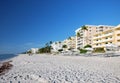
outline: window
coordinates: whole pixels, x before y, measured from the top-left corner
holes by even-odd
[[[108,42],[104,43],[107,44],[108,44]]]

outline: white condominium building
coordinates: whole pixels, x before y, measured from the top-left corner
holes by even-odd
[[[57,42],[54,42],[51,44],[52,50],[50,51],[54,52],[58,52],[58,50],[62,49],[63,43],[59,41],[55,41]]]

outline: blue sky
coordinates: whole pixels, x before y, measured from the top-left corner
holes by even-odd
[[[5,53],[18,53],[26,50],[32,47],[40,47],[44,46],[45,43],[51,41],[60,41],[71,36],[75,35],[75,30],[81,26],[86,24],[97,25],[101,24],[104,25],[116,25],[120,24],[120,4],[119,6],[120,1],[118,0],[0,0],[0,54]]]

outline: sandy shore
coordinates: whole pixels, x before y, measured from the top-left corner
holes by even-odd
[[[36,55],[32,56],[24,55],[20,55],[12,59],[10,60],[12,60],[13,68],[8,72],[4,75],[0,76],[0,83],[120,83],[120,57],[106,57],[108,58],[102,57],[92,57],[74,56],[56,56],[58,55],[52,56],[51,56],[43,54],[41,55]]]

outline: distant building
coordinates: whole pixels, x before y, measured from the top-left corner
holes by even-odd
[[[69,49],[75,49],[76,47],[76,37],[74,36],[70,37],[69,38],[64,40],[63,43],[65,45],[67,45],[67,49],[66,47],[67,51]]]
[[[37,48],[32,48],[30,49],[31,53],[33,53],[34,54],[38,52],[39,49]]]
[[[55,41],[57,42],[54,42],[51,44],[52,50],[50,51],[54,52],[58,52],[58,50],[62,49],[63,43],[59,41]]]

